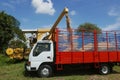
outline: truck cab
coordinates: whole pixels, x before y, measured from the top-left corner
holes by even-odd
[[[37,42],[33,47],[29,55],[29,57],[28,62],[27,60],[25,67],[27,72],[28,71],[37,71],[38,72],[38,76],[45,77],[50,76],[51,73],[50,73],[52,69],[50,65],[47,65],[53,63],[54,53],[54,49],[53,45],[54,45],[52,41],[50,40],[41,40]]]

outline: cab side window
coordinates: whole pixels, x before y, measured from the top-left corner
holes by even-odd
[[[37,56],[41,53],[45,51],[50,51],[50,43],[38,43],[35,48],[33,52],[33,56]]]

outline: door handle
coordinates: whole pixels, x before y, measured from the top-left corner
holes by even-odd
[[[51,59],[51,57],[49,56],[46,58]]]

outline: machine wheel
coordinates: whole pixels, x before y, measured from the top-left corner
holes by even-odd
[[[39,67],[41,68],[38,69],[38,76],[41,77],[48,77],[52,76],[52,70],[51,66],[47,65],[43,65]]]
[[[110,73],[110,66],[106,64],[103,64],[101,65],[99,70],[100,74],[105,75]]]

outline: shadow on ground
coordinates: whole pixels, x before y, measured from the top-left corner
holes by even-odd
[[[74,76],[81,75],[96,75],[94,74],[100,75],[98,71],[99,70],[93,69],[78,69],[74,70],[68,70],[58,71],[54,72],[53,77],[66,76],[70,76],[73,75],[71,76],[76,75]],[[38,77],[37,74],[37,72],[30,72],[29,74],[25,72],[23,72],[26,78],[27,77]],[[113,71],[111,74],[120,74],[120,72]]]

